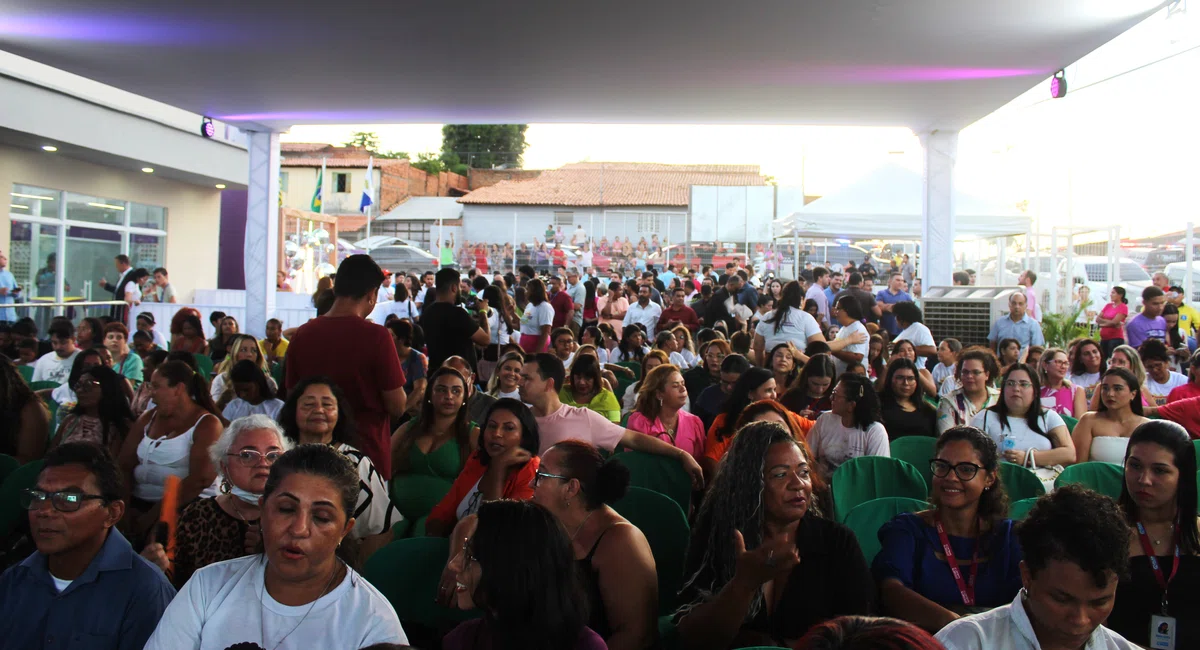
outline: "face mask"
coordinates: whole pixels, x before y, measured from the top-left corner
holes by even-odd
[[[255,505],[255,506],[259,505],[261,494],[255,494],[231,484],[230,494],[243,501],[248,504]]]

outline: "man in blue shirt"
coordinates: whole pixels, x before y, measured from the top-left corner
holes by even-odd
[[[843,274],[840,272],[830,271],[830,285],[824,291],[827,299],[827,303],[831,308],[835,303],[835,296],[842,290],[843,282]]]
[[[14,308],[2,306],[5,305],[10,305],[15,303],[17,288],[17,283],[15,278],[11,272],[7,270],[7,266],[8,260],[4,253],[0,250],[0,323],[11,323],[16,321],[16,313]]]
[[[901,329],[892,312],[892,305],[901,302],[913,302],[911,295],[903,290],[904,279],[900,273],[896,272],[889,276],[888,287],[878,292],[876,296],[877,304],[881,311],[881,318],[880,323],[881,327],[889,332],[893,338],[899,334]]]
[[[21,504],[26,506],[36,552],[0,576],[0,646],[15,650],[50,648],[141,650],[176,592],[159,569],[137,555],[115,526],[125,513],[119,469],[109,452],[91,443],[67,442],[48,453],[34,487],[21,495]]]
[[[670,288],[672,280],[678,277],[674,272],[674,266],[672,262],[667,262],[665,265],[665,269],[662,273],[658,274],[658,278],[666,288]]]
[[[1024,291],[1014,291],[1009,297],[1009,315],[1002,317],[993,323],[987,338],[992,350],[996,352],[999,341],[1009,338],[1016,339],[1020,344],[1020,358],[1024,360],[1026,352],[1031,345],[1045,345],[1044,336],[1040,324],[1026,313],[1026,297]]]

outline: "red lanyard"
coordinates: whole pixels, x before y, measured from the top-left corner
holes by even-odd
[[[1172,569],[1169,577],[1165,578],[1143,524],[1138,520],[1137,528],[1141,544],[1145,554],[1149,560],[1157,581],[1163,591],[1162,600],[1162,605],[1164,616],[1166,615],[1167,595],[1169,583],[1175,576],[1180,564],[1180,548],[1176,537],[1171,538],[1174,544],[1174,556]],[[1178,524],[1174,527],[1178,530]]]
[[[970,607],[975,605],[975,584],[977,576],[980,539],[976,539],[974,550],[971,563],[969,581],[965,583],[957,560],[950,545],[948,537],[944,530],[939,518],[935,516],[935,525],[943,550],[946,559],[965,605]]]

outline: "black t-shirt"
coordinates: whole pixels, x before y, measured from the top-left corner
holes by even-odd
[[[861,306],[864,317],[867,322],[878,323],[880,318],[876,316],[873,311],[876,306],[876,299],[871,294],[857,286],[851,286],[844,289],[836,294],[834,300],[834,304],[844,295],[852,295],[857,299]]]
[[[424,307],[420,322],[425,335],[430,373],[442,365],[445,360],[452,356],[460,356],[468,361],[474,370],[476,366],[476,353],[471,338],[479,327],[478,322],[463,308],[452,303],[434,302]]]
[[[914,411],[905,411],[895,401],[885,400],[881,407],[881,417],[890,441],[907,436],[916,436],[937,437],[936,421],[937,417],[936,411],[931,407],[921,407]]]

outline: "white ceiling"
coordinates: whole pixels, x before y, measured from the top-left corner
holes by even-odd
[[[1167,3],[1163,0],[656,0],[477,2],[409,2],[374,0],[307,3],[290,0],[5,0],[0,6],[0,48],[176,106],[229,121],[281,127],[325,123],[488,123],[537,122],[815,124],[908,126],[916,130],[963,128],[1111,39]]]

